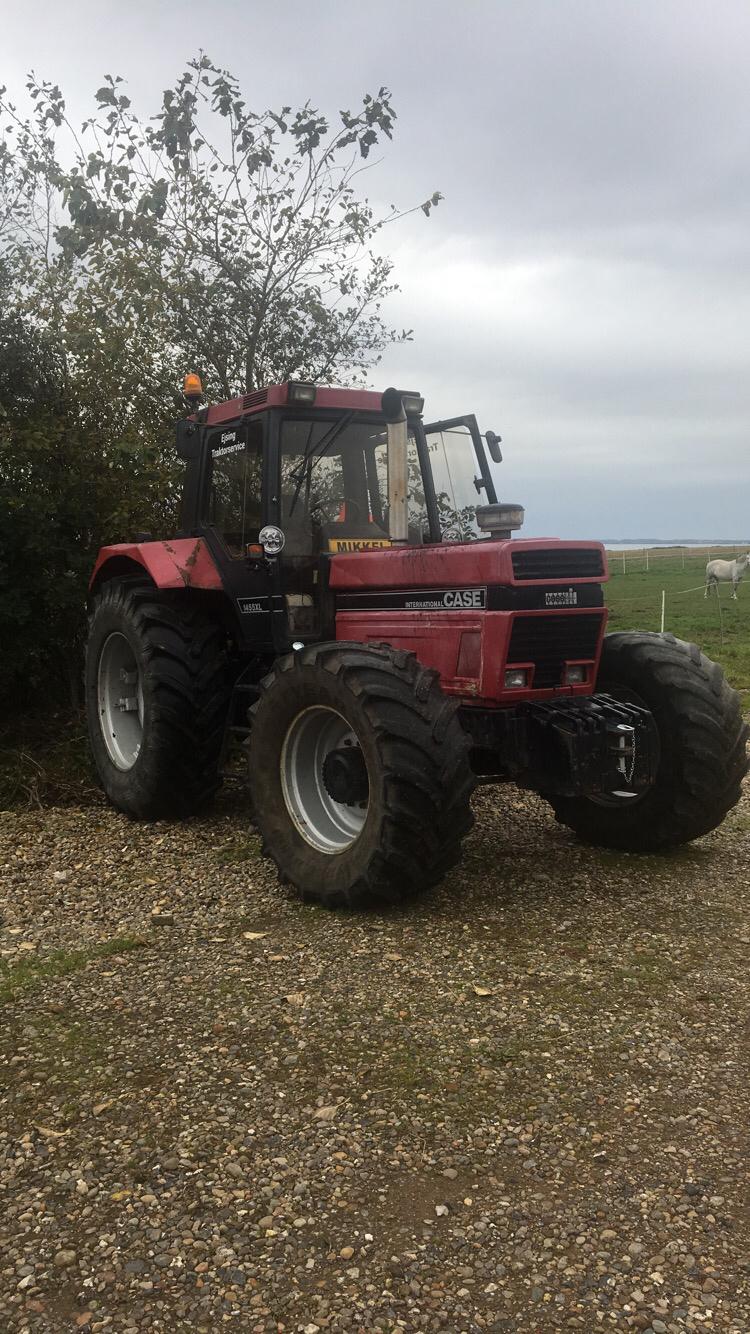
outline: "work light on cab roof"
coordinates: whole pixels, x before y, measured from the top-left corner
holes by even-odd
[[[306,404],[311,406],[315,403],[317,388],[315,384],[311,382],[297,381],[289,381],[287,388],[287,402],[290,404],[305,405]]]
[[[577,835],[612,848],[648,853],[679,845],[714,828],[738,799],[745,768],[745,727],[737,695],[698,650],[668,637],[637,632],[605,636],[606,556],[600,542],[515,537],[524,522],[524,507],[496,495],[500,436],[480,431],[473,413],[424,423],[421,394],[392,388],[382,393],[289,380],[207,406],[198,374],[189,372],[182,388],[188,411],[176,428],[176,448],[185,468],[180,529],[166,541],[140,540],[101,549],[92,578],[86,685],[89,730],[97,770],[110,800],[129,815],[149,819],[191,814],[210,798],[244,746],[253,821],[283,880],[328,906],[386,906],[435,884],[454,866],[472,819],[470,797],[476,781],[535,789]]]

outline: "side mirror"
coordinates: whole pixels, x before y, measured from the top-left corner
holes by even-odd
[[[498,464],[502,462],[502,452],[500,448],[501,437],[493,431],[489,430],[485,434],[488,450],[492,461]]]

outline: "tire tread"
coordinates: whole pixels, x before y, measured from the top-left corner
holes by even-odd
[[[698,646],[665,634],[646,632],[616,632],[606,636],[600,678],[606,691],[608,672],[616,679],[618,670],[636,691],[640,680],[649,682],[654,692],[654,719],[667,735],[671,758],[663,777],[658,772],[653,799],[650,793],[640,802],[619,813],[619,820],[612,814],[617,808],[601,806],[582,798],[550,797],[557,819],[591,842],[628,851],[655,852],[682,845],[715,829],[740,798],[742,781],[748,769],[747,747],[748,729],[742,714],[739,695],[729,686],[719,665],[704,656]]]
[[[150,723],[151,737],[148,775],[139,775],[130,792],[113,799],[120,808],[136,818],[153,819],[188,816],[207,804],[222,784],[219,770],[229,697],[227,656],[221,627],[179,593],[161,592],[143,581],[123,579],[106,583],[91,605],[90,627],[102,608],[119,615],[139,638],[145,660],[144,687],[150,695]],[[97,762],[102,782],[107,789],[107,774]]]
[[[250,709],[251,732],[247,743],[251,775],[263,757],[254,751],[253,726],[261,710],[273,708],[274,686],[292,670],[309,667],[337,678],[344,691],[358,701],[372,726],[382,764],[384,803],[380,840],[363,871],[345,890],[332,888],[313,894],[298,876],[297,889],[307,898],[315,898],[329,907],[385,907],[401,903],[438,882],[459,860],[462,840],[473,824],[470,801],[475,781],[469,763],[470,742],[459,721],[456,704],[442,693],[437,673],[422,666],[414,654],[385,645],[336,642],[313,645],[278,661],[262,683],[260,700]],[[290,879],[283,849],[276,848],[272,831],[256,802],[253,809],[266,849],[282,877]]]

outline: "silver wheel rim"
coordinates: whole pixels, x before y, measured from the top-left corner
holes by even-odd
[[[299,833],[316,850],[331,855],[340,854],[353,845],[364,827],[369,805],[368,800],[353,806],[338,802],[329,793],[323,780],[323,766],[326,756],[332,751],[345,746],[359,746],[358,738],[348,722],[335,710],[322,706],[314,706],[303,711],[291,723],[283,744],[280,761],[282,790],[287,809]]]
[[[143,734],[143,694],[137,660],[132,646],[124,634],[114,631],[104,643],[100,654],[98,670],[98,707],[101,732],[110,759],[119,770],[126,771],[133,767],[140,752]]]

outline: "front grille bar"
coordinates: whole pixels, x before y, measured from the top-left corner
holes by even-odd
[[[602,552],[595,548],[541,548],[537,549],[520,549],[512,552],[512,562],[515,580],[525,582],[558,579],[603,578],[605,574]]]
[[[555,688],[563,684],[565,662],[592,661],[596,659],[602,624],[602,615],[569,613],[557,615],[548,613],[539,615],[519,615],[514,618],[506,661],[507,668],[532,663],[534,667],[533,689]]]

